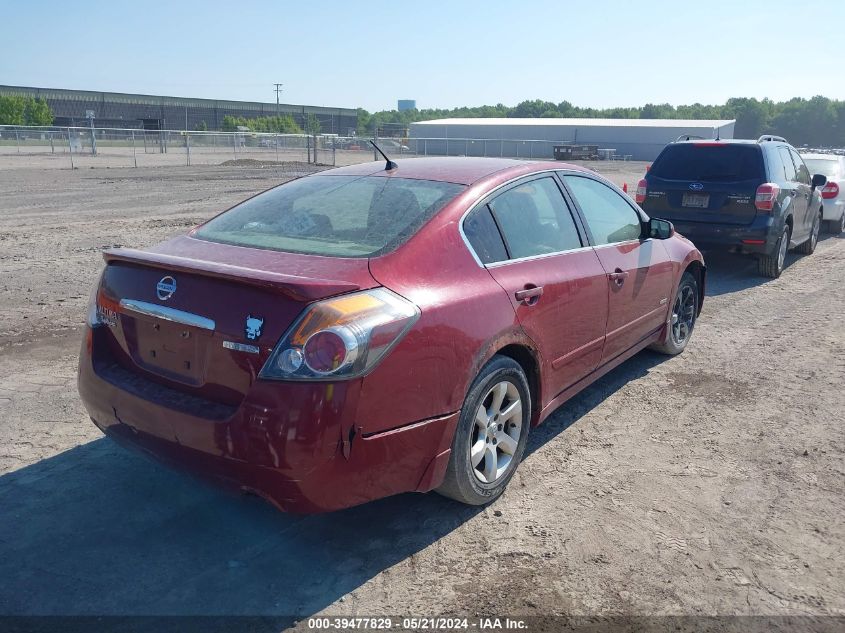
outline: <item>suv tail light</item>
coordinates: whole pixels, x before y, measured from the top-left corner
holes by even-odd
[[[376,288],[316,302],[309,307],[280,340],[259,374],[261,378],[285,380],[338,380],[354,378],[367,373],[398,343],[420,316],[419,307],[385,288]]]
[[[642,204],[646,200],[647,187],[647,183],[646,179],[642,179],[638,181],[637,189],[635,195],[635,200],[638,204]]]
[[[778,185],[773,183],[764,183],[757,188],[755,198],[755,206],[758,211],[772,211],[779,194],[780,189]]]
[[[829,182],[821,189],[821,194],[823,199],[831,199],[836,198],[839,194],[839,185],[835,182]]]

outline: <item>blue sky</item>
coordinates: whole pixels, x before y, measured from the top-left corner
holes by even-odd
[[[535,98],[598,107],[640,105],[647,103],[720,103],[735,95],[780,100],[817,94],[845,100],[845,1],[700,0],[696,2],[526,0],[522,2],[430,1],[355,2],[185,1],[160,2],[0,0],[0,84],[98,90],[274,102],[273,82],[284,83],[282,102],[365,108],[371,111],[395,108],[397,98],[416,99],[419,108],[503,103],[509,105]]]

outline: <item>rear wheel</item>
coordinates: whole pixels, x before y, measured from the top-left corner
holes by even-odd
[[[758,260],[758,270],[761,275],[771,278],[778,278],[782,272],[784,267],[785,259],[789,244],[791,234],[789,225],[785,225],[782,234],[777,243],[773,253],[761,256]]]
[[[652,349],[670,355],[676,355],[682,352],[687,345],[692,334],[698,313],[699,301],[698,283],[694,275],[689,272],[684,272],[672,308],[667,339],[664,343],[653,345]]]
[[[502,494],[522,457],[529,432],[531,404],[527,379],[520,365],[510,358],[496,355],[481,371],[467,394],[452,444],[450,459],[444,481],[436,492],[469,505],[485,505]]]
[[[828,221],[827,229],[829,233],[836,235],[840,234],[845,231],[845,213],[844,211],[838,220],[832,220]]]
[[[809,238],[799,246],[798,245],[797,252],[808,255],[813,253],[817,245],[822,219],[822,212],[820,209],[814,220],[813,226]]]

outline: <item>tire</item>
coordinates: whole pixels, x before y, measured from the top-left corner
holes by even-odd
[[[831,220],[827,222],[827,232],[834,235],[838,235],[845,232],[845,213],[844,211],[838,220]]]
[[[761,256],[758,260],[758,272],[763,276],[775,279],[781,275],[784,267],[786,252],[788,250],[791,231],[789,225],[785,225],[781,236],[777,242],[773,253]]]
[[[692,335],[699,310],[699,292],[697,280],[694,275],[689,272],[685,272],[682,277],[673,301],[666,342],[650,346],[656,351],[669,355],[677,355],[684,351]]]
[[[474,381],[467,394],[452,444],[450,459],[444,481],[436,491],[440,494],[466,504],[476,506],[488,504],[500,496],[510,480],[523,455],[529,432],[531,416],[530,392],[526,376],[520,365],[508,357],[496,355],[485,366]],[[504,412],[509,417],[498,417]],[[508,461],[503,467],[502,461]]]
[[[797,247],[797,252],[807,255],[811,254],[815,251],[818,241],[822,219],[822,212],[820,209],[814,221],[809,238]]]

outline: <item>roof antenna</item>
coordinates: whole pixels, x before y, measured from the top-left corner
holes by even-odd
[[[390,171],[396,169],[398,169],[398,165],[394,162],[388,158],[388,157],[381,149],[373,140],[368,140],[378,152],[382,155],[386,162],[385,170]]]

